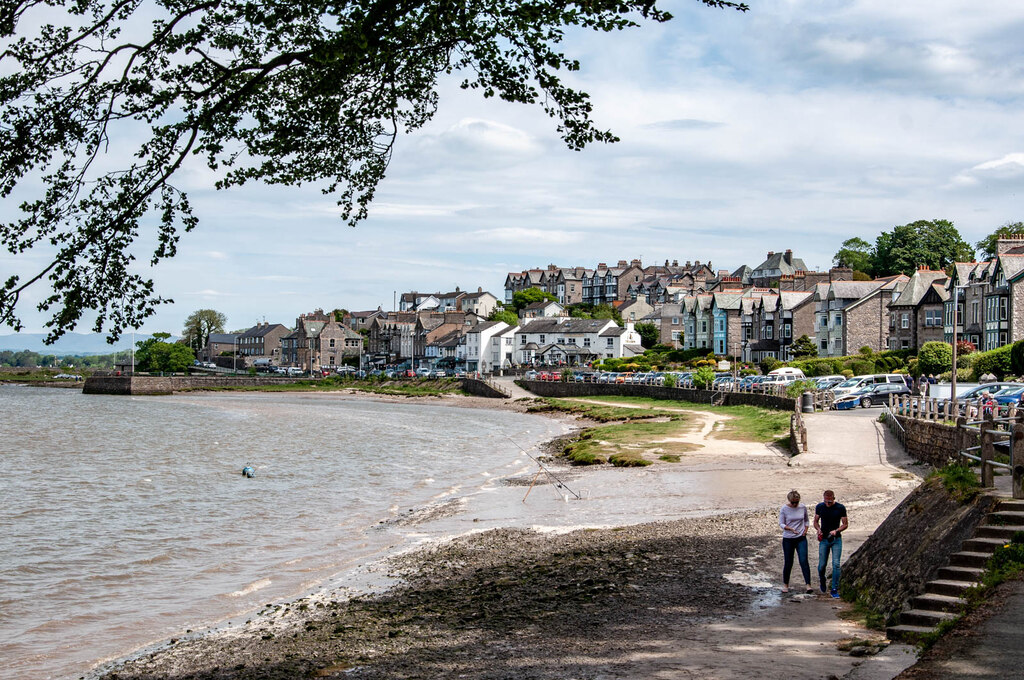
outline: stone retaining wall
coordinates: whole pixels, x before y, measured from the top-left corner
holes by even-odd
[[[490,398],[508,398],[508,395],[493,387],[485,381],[481,380],[467,378],[462,381],[462,389],[473,395]]]
[[[647,385],[533,381],[517,380],[517,384],[534,394],[545,397],[575,397],[609,395],[680,400],[697,403],[721,405],[751,405],[778,410],[795,411],[797,400],[785,397],[743,392],[725,392]]]
[[[972,537],[976,528],[999,501],[995,496],[980,494],[964,505],[952,499],[943,487],[942,480],[936,477],[925,481],[902,502],[843,565],[841,580],[844,597],[855,600],[890,620],[902,611],[911,597],[920,594],[926,582],[934,578],[938,568],[948,565],[949,555],[961,549],[962,542]],[[856,523],[856,515],[850,519]]]
[[[909,455],[916,459],[937,468],[941,468],[950,460],[955,459],[962,446],[962,439],[963,433],[959,432],[956,426],[911,418],[905,416],[893,415],[905,431],[905,447]]]
[[[191,389],[216,388],[226,386],[254,386],[292,383],[298,381],[294,378],[284,378],[263,376],[224,377],[202,376],[93,376],[86,379],[82,393],[91,394],[140,395],[166,395],[177,391]]]

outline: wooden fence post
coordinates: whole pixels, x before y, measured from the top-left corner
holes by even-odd
[[[981,425],[981,446],[980,450],[981,466],[981,486],[984,488],[990,488],[994,486],[994,470],[991,464],[994,456],[994,449],[993,444],[994,438],[993,431],[995,427],[994,418],[994,414],[990,411],[984,415]]]
[[[1016,424],[1013,431],[1012,442],[1012,454],[1011,458],[1012,472],[1012,497],[1015,499],[1024,499],[1024,420]]]
[[[968,448],[972,445],[971,438],[971,431],[966,428],[967,419],[966,416],[958,416],[956,423],[957,430],[959,434],[959,451],[962,451]],[[959,456],[958,454],[955,461],[959,462]]]

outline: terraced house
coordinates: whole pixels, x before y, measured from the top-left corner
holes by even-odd
[[[953,309],[957,311],[957,339],[970,341],[983,351],[996,348],[1024,337],[1024,234],[997,240],[997,255],[985,262],[956,263],[947,286],[948,294],[943,310],[943,337],[948,343],[953,338]]]

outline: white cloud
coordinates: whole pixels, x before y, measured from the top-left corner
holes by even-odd
[[[1017,152],[1008,154],[998,159],[987,161],[976,165],[956,175],[953,180],[954,184],[970,186],[985,182],[1015,182],[1024,179],[1024,153]]]
[[[546,230],[526,228],[509,227],[505,228],[485,229],[472,232],[468,236],[483,241],[490,241],[509,244],[524,245],[531,247],[555,246],[568,245],[582,241],[586,236],[586,232],[576,232],[557,230]]]

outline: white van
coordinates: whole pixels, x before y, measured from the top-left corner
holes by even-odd
[[[836,398],[850,394],[862,388],[883,383],[902,384],[907,385],[904,374],[871,374],[867,375],[854,376],[831,389]]]
[[[296,367],[289,367],[285,370],[288,376],[300,376],[306,373],[302,368]]]
[[[777,375],[790,376],[794,376],[790,379],[804,379],[805,375],[801,369],[793,367],[781,367],[768,372],[769,376]]]

